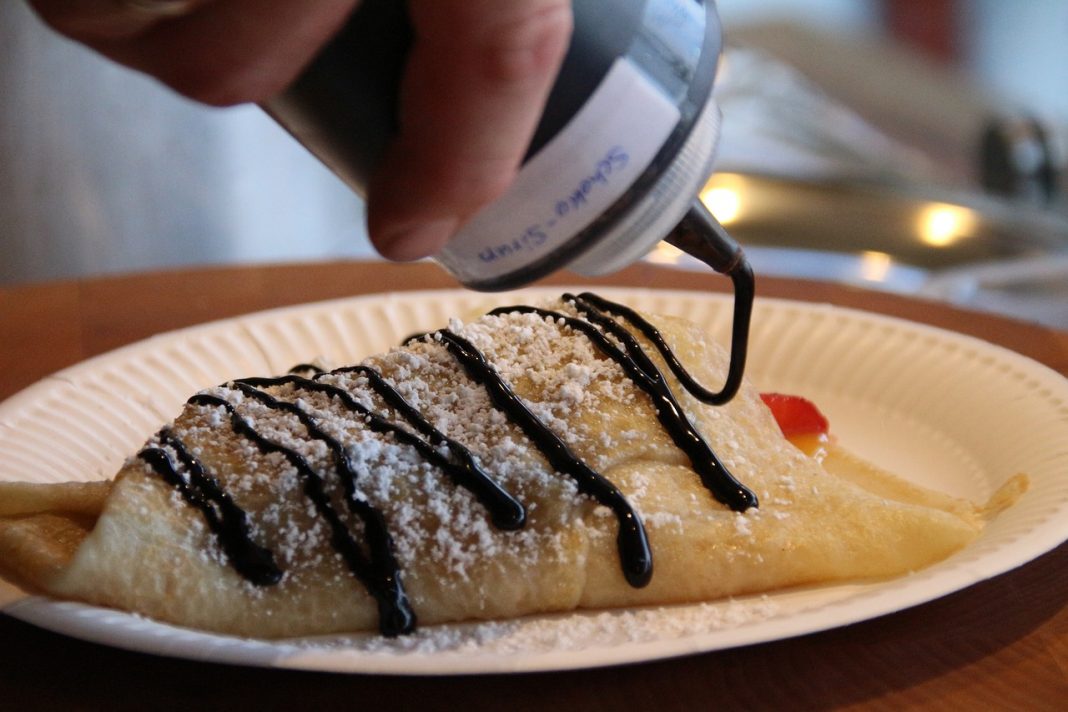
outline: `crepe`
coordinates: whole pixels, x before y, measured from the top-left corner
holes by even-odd
[[[753,385],[747,382],[727,405],[708,405],[690,393],[664,359],[674,354],[699,384],[719,384],[727,370],[727,355],[696,326],[674,317],[646,316],[674,352],[661,353],[636,327],[642,319],[591,295],[567,298],[541,309],[509,308],[426,335],[353,368],[228,383],[199,393],[107,483],[56,485],[0,483],[0,574],[30,591],[117,608],[196,629],[265,638],[376,630],[388,635],[406,634],[418,625],[569,610],[702,601],[804,585],[898,576],[939,561],[968,544],[1023,484],[1019,477],[987,508],[927,491],[875,471],[842,478],[786,440]]]

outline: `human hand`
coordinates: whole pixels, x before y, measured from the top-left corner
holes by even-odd
[[[381,254],[392,259],[414,259],[436,253],[464,221],[507,189],[516,174],[568,44],[571,25],[570,0],[408,0],[415,37],[401,89],[399,130],[371,181],[367,203],[370,238]],[[55,29],[114,60],[154,76],[178,92],[201,102],[218,106],[264,101],[287,87],[345,21],[360,0],[85,0],[29,0],[41,17]]]

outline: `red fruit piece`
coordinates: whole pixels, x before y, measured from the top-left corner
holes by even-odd
[[[761,398],[770,409],[782,432],[787,438],[803,435],[823,435],[828,433],[829,424],[827,419],[812,402],[805,398],[793,395],[777,393],[762,393]]]

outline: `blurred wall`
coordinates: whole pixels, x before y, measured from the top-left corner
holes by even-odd
[[[118,66],[48,30],[20,0],[0,2],[0,284],[188,264],[300,259],[370,254],[360,201],[255,106],[213,110],[187,101],[148,78]]]
[[[877,31],[881,0],[716,0],[716,6],[728,31],[731,25],[770,21],[791,21],[814,25],[830,30],[853,32],[862,31]]]
[[[1008,102],[1068,126],[1068,3],[1064,0],[1018,0],[1012,3],[1001,0],[969,0],[961,4],[967,66],[974,73],[1002,93]]]

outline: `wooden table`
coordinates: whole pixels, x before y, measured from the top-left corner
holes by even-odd
[[[1068,546],[1063,546],[1018,570],[925,605],[849,627],[773,643],[627,667],[562,673],[450,678],[401,678],[267,670],[200,663],[136,654],[62,637],[0,615],[0,709],[47,709],[354,708],[438,710],[557,710],[854,709],[1039,710],[1068,709]],[[380,291],[454,287],[456,283],[432,265],[352,263],[200,270],[87,280],[0,289],[0,399],[57,369],[158,332],[271,307]],[[1004,345],[1068,375],[1068,333],[890,295],[831,285],[765,278],[760,284],[760,295],[826,302],[898,316],[965,333]],[[590,284],[709,290],[725,290],[724,279],[642,265]],[[564,273],[544,283],[576,283],[581,279]]]

